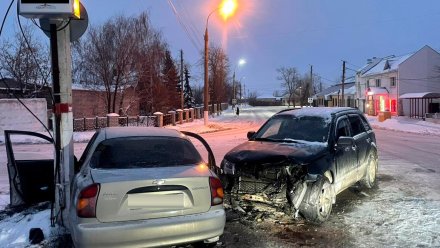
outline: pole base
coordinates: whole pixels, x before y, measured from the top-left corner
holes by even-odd
[[[208,121],[209,113],[208,111],[204,111],[204,125],[207,126],[208,125]]]

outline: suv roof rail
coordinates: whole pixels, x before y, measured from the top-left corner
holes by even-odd
[[[292,110],[301,109],[299,108],[287,108],[285,109],[284,109],[276,113],[277,114],[284,112],[291,111]]]

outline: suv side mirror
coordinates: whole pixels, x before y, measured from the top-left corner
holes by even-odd
[[[352,137],[346,136],[343,136],[339,137],[339,138],[337,142],[337,146],[345,147],[349,146],[353,146],[354,144],[354,138]]]
[[[251,140],[255,134],[257,132],[253,131],[249,131],[247,134],[248,141],[249,140]]]

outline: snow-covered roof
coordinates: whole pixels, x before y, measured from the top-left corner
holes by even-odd
[[[12,79],[8,78],[2,78],[4,79],[0,79],[0,89],[20,89],[20,83]]]
[[[265,93],[256,97],[258,98],[256,99],[272,99],[279,98],[281,97],[276,97],[272,95],[274,94]]]
[[[313,96],[314,99],[316,99],[323,96],[326,99],[333,95],[338,95],[338,93],[341,94],[342,84],[338,84],[329,87],[318,93]],[[354,82],[344,83],[344,94],[355,94],[356,91]]]
[[[77,90],[94,91],[106,91],[104,86],[102,85],[93,85],[93,86],[78,84],[74,83],[73,85],[72,83],[72,90]]]
[[[385,94],[389,94],[389,90],[388,92],[387,88],[383,87],[371,87],[367,88],[368,95],[372,95]]]
[[[372,68],[378,64],[382,59],[382,58],[373,57],[372,59],[369,59],[368,63],[358,70],[361,74],[363,74],[367,72]]]
[[[376,63],[376,65],[372,67],[369,70],[365,70],[363,73],[361,72],[363,76],[368,76],[372,75],[381,74],[397,70],[399,65],[402,63],[414,54],[415,53],[410,53],[405,55],[396,57],[397,56],[392,56],[384,58],[381,59],[380,62]]]
[[[440,93],[438,92],[423,92],[421,93],[409,93],[403,94],[399,97],[402,99],[419,98],[440,98]]]

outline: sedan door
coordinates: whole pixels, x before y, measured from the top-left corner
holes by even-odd
[[[15,206],[32,204],[47,201],[52,201],[54,198],[54,154],[53,139],[47,136],[35,132],[12,130],[5,130],[5,140],[10,190],[10,205]]]

